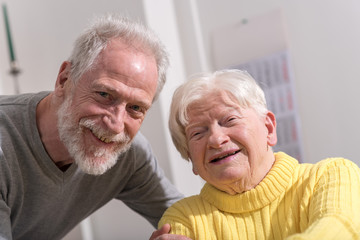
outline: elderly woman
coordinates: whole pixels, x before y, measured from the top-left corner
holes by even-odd
[[[264,93],[248,73],[238,70],[226,70],[195,77],[178,88],[173,97],[169,125],[174,144],[184,159],[190,159],[194,174],[200,175],[206,182],[200,194],[183,199],[176,203],[165,212],[159,224],[159,228],[168,222],[171,226],[171,233],[182,235],[195,239],[344,239],[360,239],[360,170],[356,164],[341,158],[326,159],[315,164],[301,164],[295,159],[283,152],[274,153],[271,147],[277,143],[276,128],[276,120],[274,114],[267,109]]]

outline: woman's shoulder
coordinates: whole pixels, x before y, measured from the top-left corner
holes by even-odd
[[[194,195],[192,196],[186,197],[176,202],[165,211],[159,223],[159,227],[166,223],[174,224],[178,224],[179,223],[187,225],[187,224],[194,215],[201,214],[201,210],[199,209],[205,209],[202,207],[198,207],[203,204],[201,204],[201,197],[198,195]]]
[[[175,217],[173,216],[188,218],[192,216],[197,215],[205,214],[208,210],[212,208],[208,202],[203,199],[200,195],[194,195],[192,196],[186,197],[176,202],[166,210],[163,216],[164,217]]]
[[[359,170],[359,168],[357,164],[356,164],[352,161],[348,159],[339,157],[335,157],[337,158],[328,158],[321,160],[318,162],[314,164],[314,168],[321,170],[334,169],[347,168],[352,169]]]
[[[345,158],[337,157],[333,157],[335,158],[328,158],[321,160],[314,164],[304,164],[304,168],[305,167],[309,168],[310,177],[311,176],[318,178],[325,175],[334,175],[335,177],[348,175],[349,176],[353,176],[359,178],[360,178],[360,169],[357,164],[350,160]]]
[[[200,195],[193,195],[184,198],[174,203],[169,209],[183,210],[188,209],[196,208],[196,206],[205,204]]]

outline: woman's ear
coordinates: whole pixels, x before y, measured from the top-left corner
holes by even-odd
[[[276,119],[274,113],[273,113],[270,111],[268,111],[265,117],[265,125],[268,131],[267,138],[267,144],[270,146],[274,146],[277,142],[276,125]]]
[[[195,166],[194,165],[194,164],[190,156],[189,151],[188,154],[189,157],[188,157],[192,164],[192,169],[194,174],[197,175],[198,175],[198,172]]]
[[[57,96],[63,96],[65,91],[65,86],[69,79],[71,64],[70,62],[66,61],[64,61],[61,65],[59,71],[55,85],[55,91],[54,91]]]
[[[192,169],[194,174],[197,175],[198,175],[198,172],[195,166],[194,165],[194,164],[191,165],[193,166]]]

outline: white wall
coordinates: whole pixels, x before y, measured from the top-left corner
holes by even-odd
[[[289,49],[294,71],[296,98],[302,126],[303,142],[306,162],[315,162],[327,156],[344,156],[360,164],[357,152],[357,137],[360,133],[360,114],[357,107],[360,97],[357,92],[360,86],[358,79],[360,75],[360,50],[358,46],[360,39],[360,2],[353,0],[344,1],[324,0],[307,0],[297,1],[275,0],[186,0],[174,1],[175,10],[158,0],[143,0],[152,2],[159,12],[168,10],[172,23],[175,11],[182,52],[177,54],[178,42],[172,38],[169,43],[178,66],[183,64],[186,71],[183,76],[212,67],[210,36],[214,29],[278,8],[283,10]],[[52,90],[60,63],[68,57],[73,41],[86,24],[88,19],[93,15],[110,11],[124,12],[133,17],[149,21],[149,15],[153,10],[140,0],[109,0],[101,1],[92,0],[64,1],[46,0],[8,0],[7,3],[16,53],[23,73],[19,76],[21,92],[34,92],[44,90]],[[95,239],[147,239],[153,228],[145,221],[129,211],[120,202],[112,202],[91,217]],[[190,192],[198,190],[198,186],[191,189],[181,184],[180,176],[189,174],[190,166],[184,166],[181,173],[172,161],[182,161],[178,156],[169,158],[176,155],[171,149],[166,130],[166,102],[158,102],[151,111],[145,122],[143,130],[152,142],[160,163],[169,177],[183,189]],[[2,21],[0,21],[0,69],[1,93],[13,94],[12,80],[7,73],[9,65],[5,34]],[[202,58],[198,43],[199,35],[204,45],[205,63],[201,64]],[[80,232],[78,228],[68,236],[67,240],[80,238]],[[149,24],[161,32],[162,24],[155,19]],[[191,15],[191,7],[194,2],[198,8],[197,16]],[[197,17],[202,34],[195,34]],[[169,81],[181,81],[171,72]]]

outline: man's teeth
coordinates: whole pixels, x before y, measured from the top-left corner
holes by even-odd
[[[106,143],[109,143],[110,141],[110,140],[104,137],[99,138],[100,140]]]
[[[105,137],[99,135],[94,132],[92,133],[101,141],[105,143],[110,143],[111,141],[111,140]]]

